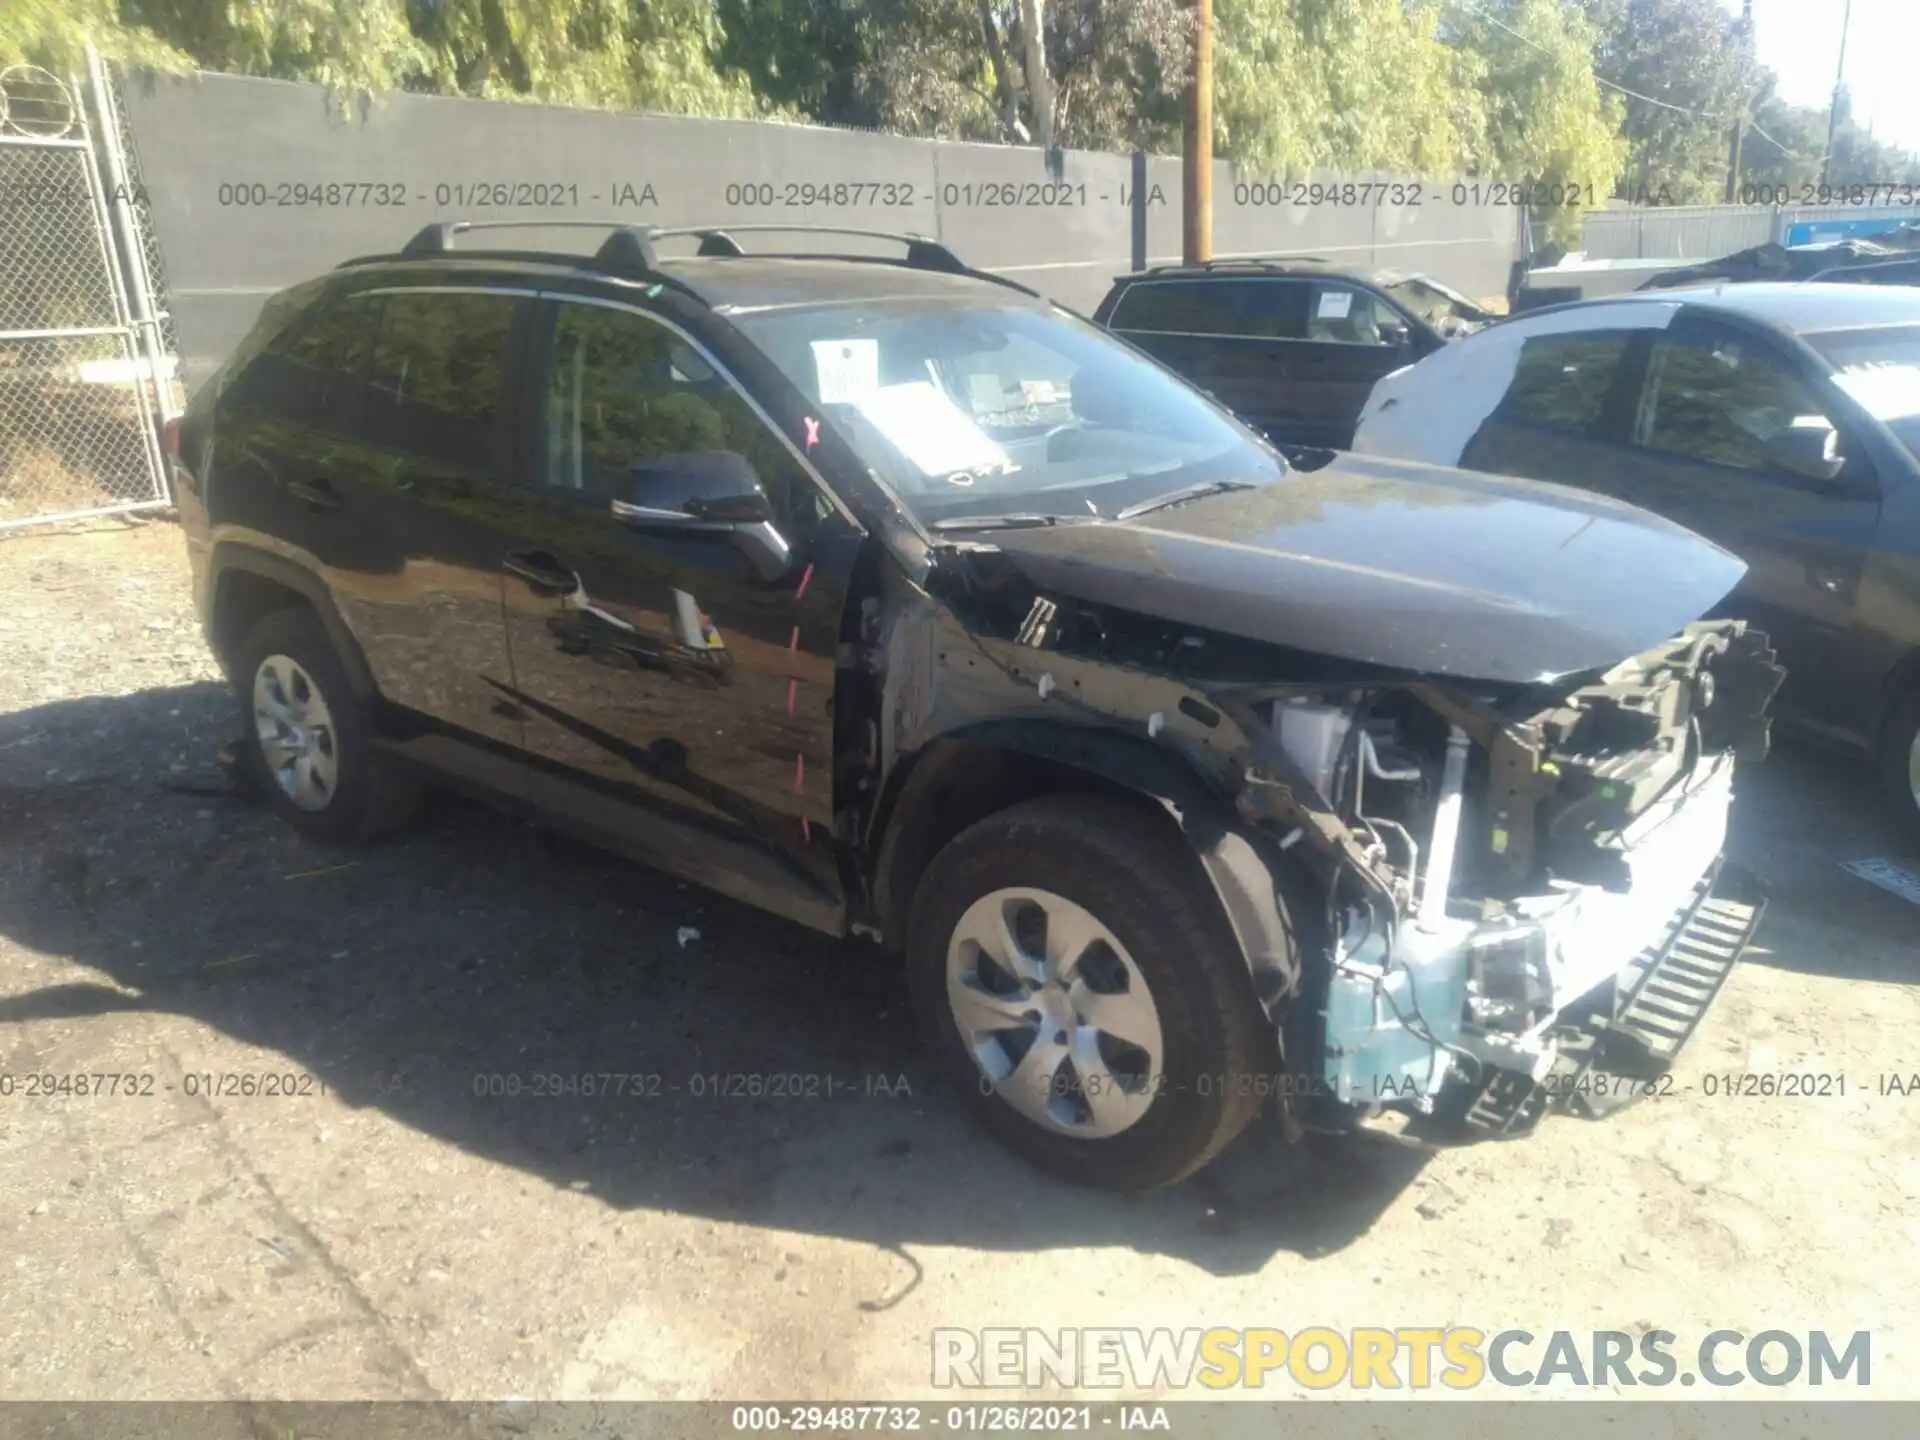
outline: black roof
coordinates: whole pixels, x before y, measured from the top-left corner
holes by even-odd
[[[1762,283],[1723,282],[1717,284],[1606,296],[1529,311],[1514,319],[1517,324],[1544,314],[1634,306],[1687,306],[1754,317],[1795,334],[1920,323],[1920,287],[1870,286],[1810,282]]]
[[[983,284],[997,288],[1003,301],[1021,297],[1016,303],[1046,304],[1036,292],[1003,277],[971,268],[946,246],[926,236],[831,227],[762,225],[674,228],[610,225],[606,222],[541,220],[520,222],[438,222],[423,228],[399,253],[360,257],[339,267],[402,266],[524,272],[528,268],[621,284],[665,284],[718,310],[738,311],[888,299],[979,301]],[[496,229],[579,230],[599,241],[596,251],[465,249],[456,238],[472,231]],[[836,251],[748,250],[736,236],[763,235],[830,237]],[[661,255],[664,246],[695,249],[692,255]]]

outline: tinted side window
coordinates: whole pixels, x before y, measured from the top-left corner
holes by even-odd
[[[1513,379],[1495,414],[1499,420],[1580,435],[1590,434],[1602,419],[1608,398],[1624,360],[1631,337],[1618,331],[1540,336],[1523,342]]]
[[[500,468],[506,378],[519,300],[514,296],[456,292],[416,292],[386,294],[376,331],[368,380],[369,432],[376,442],[465,470],[493,474]]]
[[[1261,338],[1298,339],[1305,337],[1309,286],[1301,282],[1275,278],[1238,277],[1201,280],[1147,281],[1129,287],[1108,323],[1116,330],[1155,333],[1193,334]]]
[[[1751,471],[1771,471],[1768,446],[1777,435],[1802,420],[1826,418],[1810,387],[1758,342],[1743,336],[1723,335],[1685,341],[1662,340],[1654,346],[1635,430],[1636,442],[1655,451]]]
[[[1206,284],[1197,282],[1158,281],[1131,285],[1124,293],[1109,322],[1113,329],[1163,333],[1190,332],[1202,328],[1198,323],[1207,307],[1204,296]]]
[[[790,453],[727,379],[718,373],[680,335],[636,312],[602,306],[562,302],[557,309],[547,393],[545,484],[599,498],[640,501],[631,473],[636,462],[676,453],[731,451],[745,456],[755,469],[778,516],[795,520],[794,504],[823,504],[809,481],[799,477]]]

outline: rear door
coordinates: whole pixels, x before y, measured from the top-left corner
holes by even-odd
[[[1377,293],[1345,280],[1290,281],[1306,291],[1303,333],[1289,347],[1288,370],[1294,432],[1301,444],[1342,449],[1350,447],[1357,420],[1377,380],[1419,358],[1408,319]]]
[[[1200,388],[1276,441],[1296,440],[1303,414],[1293,395],[1289,363],[1294,350],[1283,341],[1300,339],[1305,333],[1307,292],[1305,284],[1276,276],[1212,276],[1140,280],[1130,285],[1112,311],[1107,326]]]
[[[502,615],[501,538],[515,527],[517,498],[507,482],[525,426],[516,381],[533,304],[528,294],[482,288],[394,287],[371,293],[379,308],[356,404],[360,415],[356,464],[341,469],[320,501],[339,514],[339,545],[329,564],[329,579],[385,698],[418,719],[413,745],[442,763],[463,764],[440,740],[478,741],[510,755],[520,740],[518,714],[503,694],[511,679]]]
[[[366,295],[337,294],[320,296],[240,366],[218,396],[213,473],[218,482],[207,498],[210,516],[225,537],[255,544],[287,544],[324,567],[332,564],[349,549],[353,520],[341,512],[332,494],[365,460],[359,440],[359,384],[377,320],[378,301]]]

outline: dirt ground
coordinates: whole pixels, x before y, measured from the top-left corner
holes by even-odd
[[[1920,1073],[1920,910],[1839,870],[1839,861],[1900,853],[1851,765],[1788,747],[1744,777],[1734,850],[1775,886],[1760,943],[1681,1062],[1678,1092],[1596,1123],[1555,1116],[1529,1139],[1429,1152],[1372,1140],[1290,1149],[1266,1121],[1196,1182],[1143,1199],[1107,1199],[1042,1180],[981,1139],[919,1063],[896,980],[863,954],[461,803],[443,802],[405,836],[358,853],[319,849],[221,789],[210,758],[233,716],[189,610],[182,538],[169,523],[0,538],[0,1073],[16,1078],[0,1120],[0,1398],[895,1398],[929,1394],[929,1334],[935,1326],[1444,1326],[1672,1330],[1687,1344],[1713,1328],[1872,1331],[1872,1398],[1920,1397],[1920,1097],[1880,1093],[1881,1076]],[[690,1077],[728,1072],[830,1074],[844,1084],[833,1099],[724,1099],[690,1094]],[[490,1076],[658,1074],[674,1091],[598,1098],[489,1095]],[[1842,1074],[1844,1096],[1706,1098],[1701,1077],[1729,1072]],[[116,1095],[27,1096],[22,1077],[42,1072],[133,1076]],[[206,1096],[201,1075],[293,1076],[295,1094]]]

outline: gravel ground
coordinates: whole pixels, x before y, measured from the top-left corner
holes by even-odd
[[[1762,940],[1681,1062],[1678,1093],[1596,1123],[1554,1117],[1527,1140],[1427,1152],[1373,1140],[1289,1150],[1266,1123],[1196,1182],[1134,1201],[1085,1194],[1040,1179],[978,1137],[917,1061],[896,978],[863,954],[464,804],[444,801],[406,835],[358,853],[320,849],[221,791],[210,757],[233,713],[190,615],[181,536],[161,521],[0,538],[0,1073],[115,1072],[137,1093],[0,1100],[0,1398],[891,1398],[927,1394],[933,1326],[1468,1325],[1560,1329],[1872,1329],[1874,1398],[1920,1397],[1913,1301],[1920,1275],[1920,1099],[1879,1093],[1880,1076],[1916,1072],[1920,911],[1840,871],[1841,860],[1898,853],[1853,768],[1789,748],[1745,778],[1734,849],[1776,887]],[[1705,1099],[1702,1076],[1727,1072],[1844,1074],[1844,1097]],[[696,1098],[691,1077],[732,1072],[833,1076],[834,1099]],[[544,1073],[634,1075],[625,1097],[488,1095]],[[292,1076],[292,1094],[205,1095],[201,1076]]]

